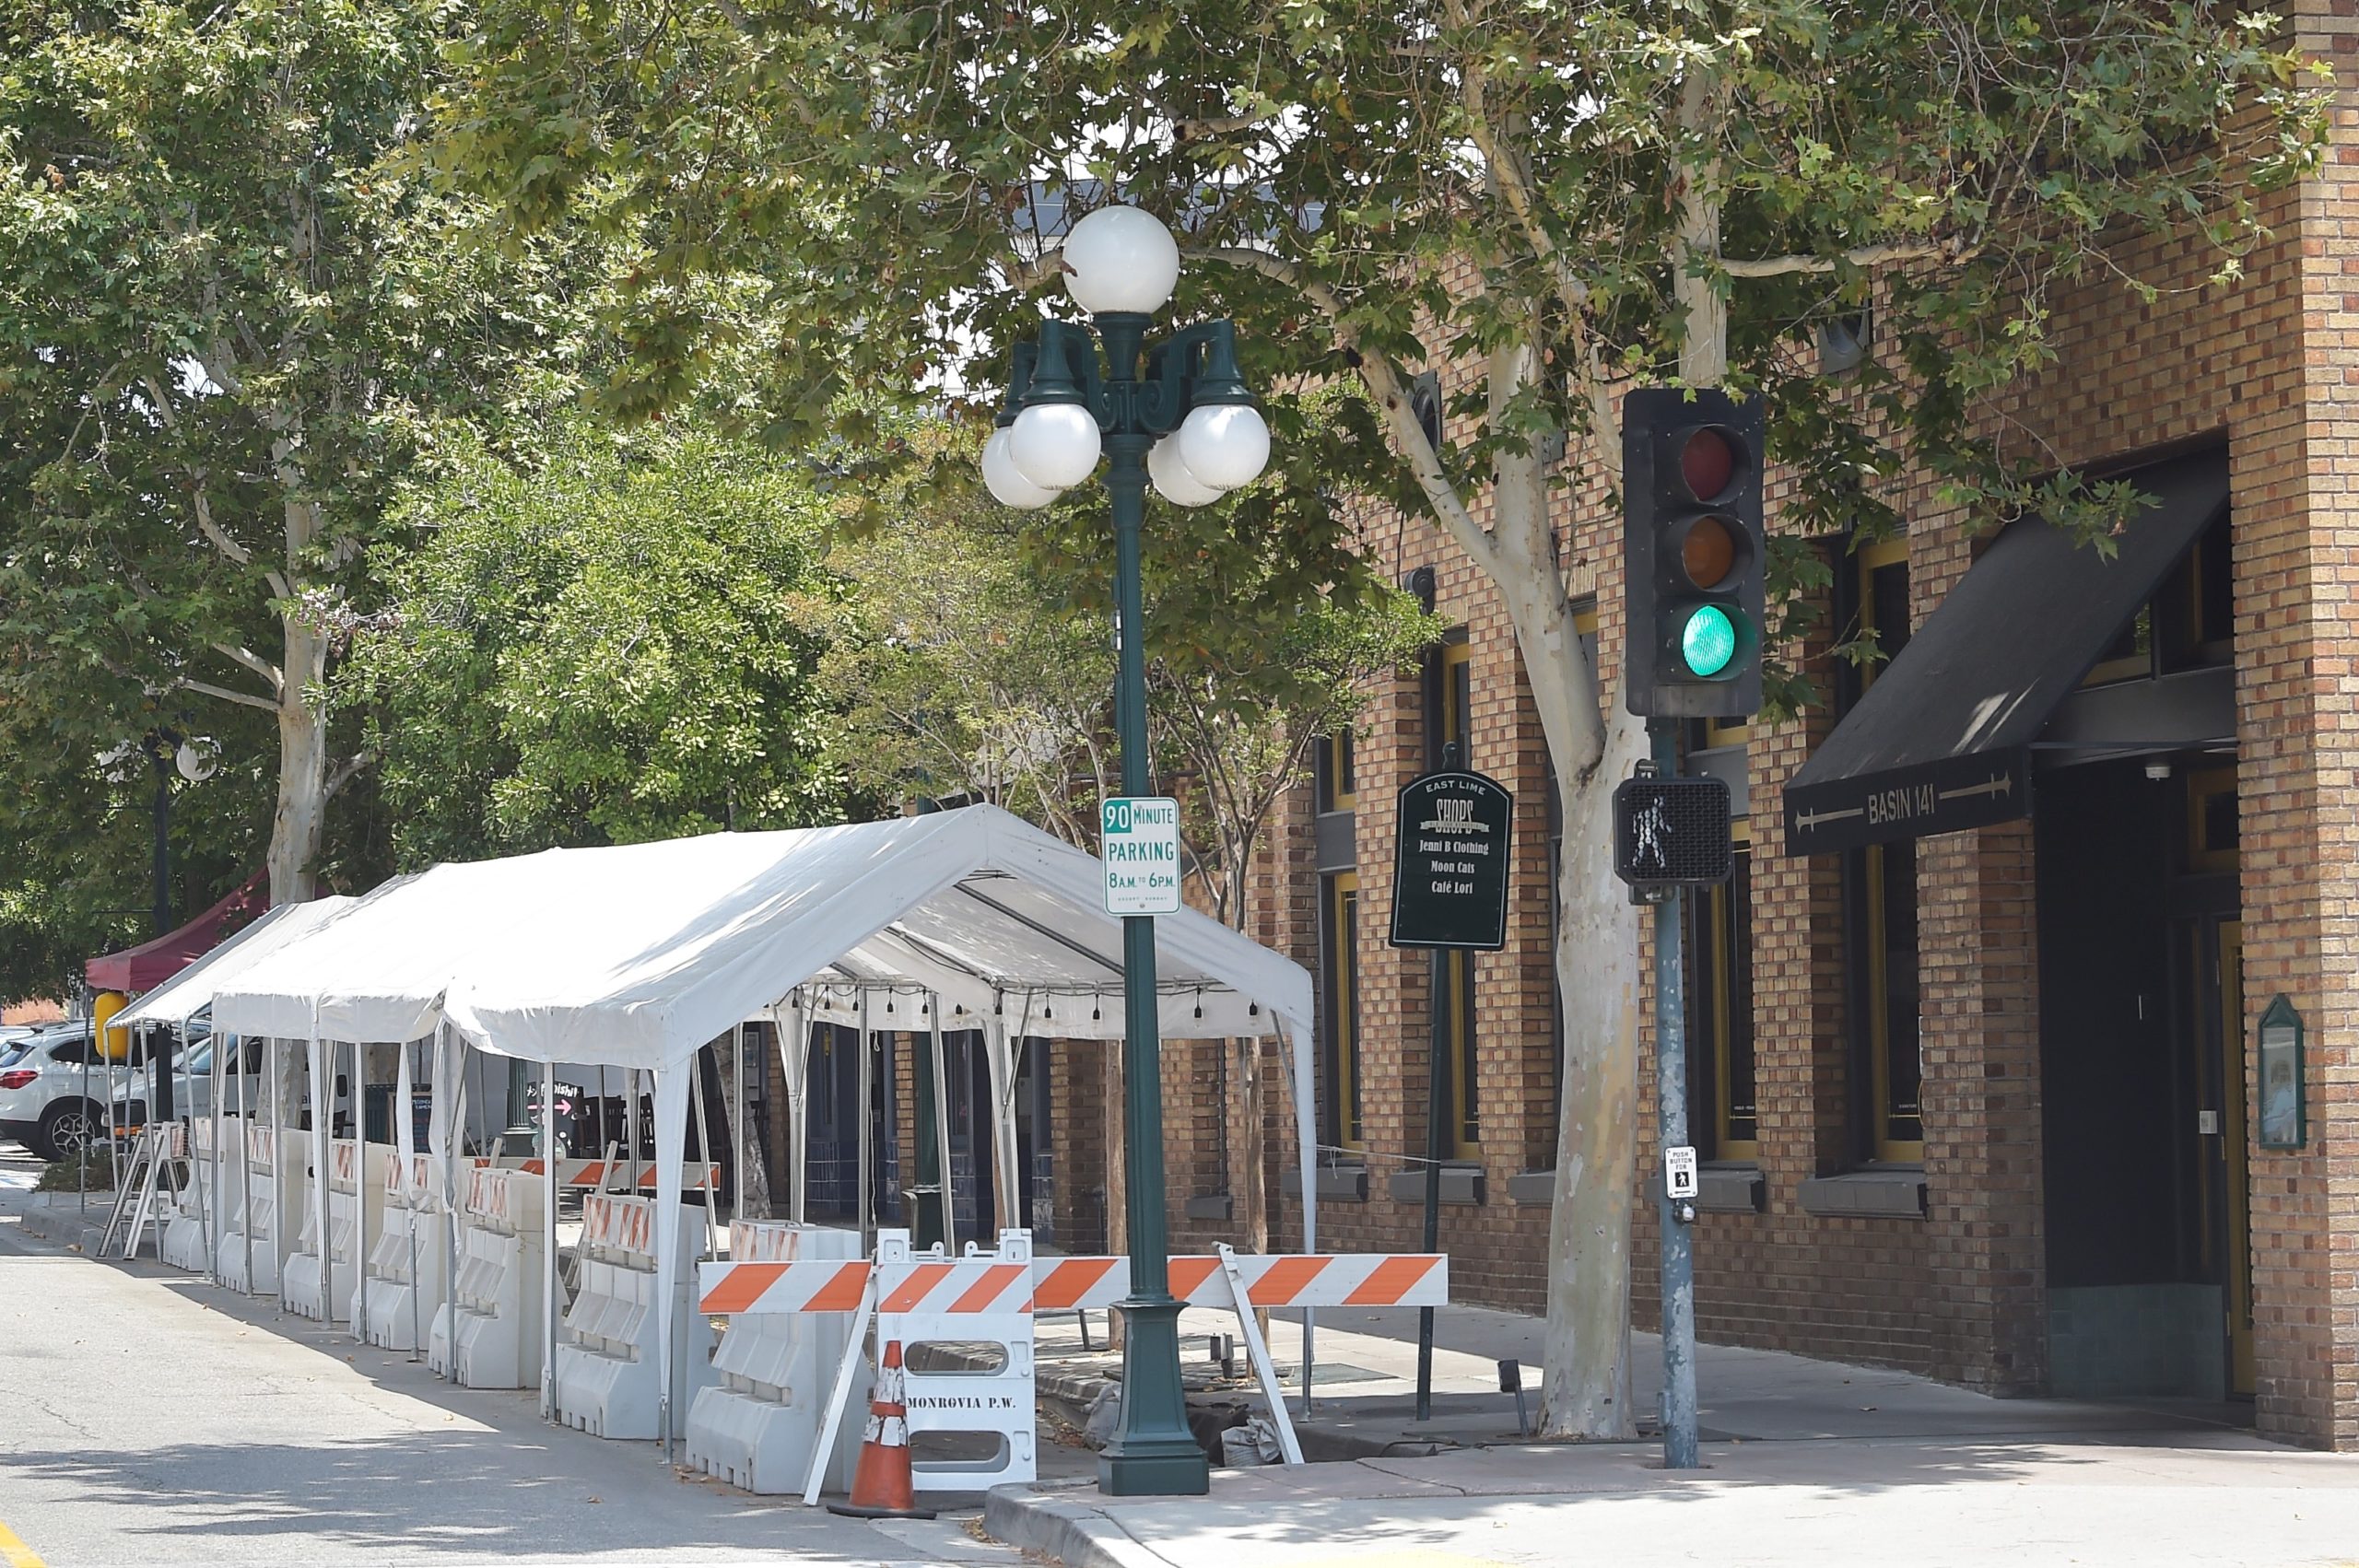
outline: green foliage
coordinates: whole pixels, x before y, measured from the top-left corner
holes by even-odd
[[[827,720],[810,677],[820,649],[804,628],[806,602],[831,596],[817,562],[829,507],[803,471],[771,455],[702,434],[615,437],[570,421],[529,455],[501,456],[465,434],[399,509],[400,536],[380,551],[390,603],[357,641],[346,673],[347,698],[362,709],[398,865],[739,828],[798,826],[837,818],[842,794],[822,755]]]
[[[1556,371],[1494,408],[1480,383],[1463,386],[1441,472],[1461,497],[1480,493],[1498,459],[1559,429],[1575,433],[1573,480],[1610,459],[1612,388],[1673,378],[1688,330],[1682,266],[1729,305],[1727,382],[1769,395],[1775,450],[1796,477],[1782,513],[1798,534],[1890,532],[1903,451],[1981,522],[2035,504],[2092,538],[2123,516],[2123,495],[2050,475],[2048,451],[1989,418],[1997,393],[2057,359],[2048,315],[2059,288],[2120,272],[2122,242],[2153,231],[2199,234],[2224,285],[2261,236],[2260,199],[2317,162],[2325,101],[2273,18],[2228,6],[2087,0],[1864,6],[1847,0],[1584,4],[1218,0],[1177,8],[1128,6],[856,7],[789,0],[681,8],[653,0],[488,0],[452,58],[461,80],[439,103],[440,162],[530,228],[589,207],[646,251],[633,287],[670,330],[644,346],[656,360],[686,357],[736,329],[677,307],[702,277],[755,280],[775,360],[774,400],[808,415],[836,386],[905,387],[976,352],[995,368],[1043,304],[1033,243],[1116,188],[1183,227],[1192,262],[1173,312],[1238,317],[1250,378],[1273,396],[1287,472],[1250,503],[1272,525],[1286,497],[1322,486],[1426,511],[1431,497],[1384,453],[1379,423],[1356,407],[1310,449],[1295,395],[1376,355],[1407,369],[1530,342]],[[1874,301],[1876,354],[1846,380],[1818,375],[1813,334]],[[1687,256],[1678,228],[1690,195],[1718,213],[1717,241]],[[1805,594],[1824,566],[1790,548],[1776,557],[1781,595]]]
[[[968,489],[902,511],[888,528],[855,532],[839,543],[829,563],[846,587],[839,598],[805,600],[808,629],[828,644],[817,666],[820,686],[836,710],[833,745],[852,787],[887,803],[911,799],[989,801],[1084,847],[1094,847],[1096,799],[1113,778],[1109,709],[1115,666],[1105,617],[1065,603],[1026,558],[1015,516]],[[918,433],[925,466],[972,463],[974,444],[939,428]]]

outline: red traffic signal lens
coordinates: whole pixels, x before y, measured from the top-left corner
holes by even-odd
[[[1701,502],[1714,502],[1723,497],[1735,479],[1739,463],[1739,450],[1733,437],[1717,427],[1702,426],[1686,432],[1679,452],[1679,473],[1687,494]]]
[[[1733,571],[1738,553],[1737,539],[1726,520],[1709,514],[1695,519],[1686,529],[1681,541],[1681,559],[1684,575],[1696,588],[1708,590],[1719,586]]]

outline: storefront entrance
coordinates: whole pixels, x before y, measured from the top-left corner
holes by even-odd
[[[2249,1276],[2233,765],[2219,757],[2182,752],[2049,768],[2038,778],[2037,841],[2045,1195],[2051,1390],[2060,1396],[2224,1396],[2250,1390]]]

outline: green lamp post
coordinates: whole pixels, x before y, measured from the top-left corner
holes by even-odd
[[[1269,431],[1237,370],[1232,323],[1219,320],[1183,328],[1152,347],[1145,343],[1154,313],[1167,302],[1180,275],[1179,247],[1161,222],[1136,207],[1105,206],[1074,224],[1061,251],[1066,288],[1092,324],[1044,322],[1037,343],[1016,347],[1007,401],[981,459],[986,486],[1004,505],[1039,509],[1090,476],[1105,454],[1114,533],[1117,665],[1116,715],[1125,794],[1150,793],[1141,603],[1141,531],[1146,486],[1180,506],[1205,505],[1258,476],[1269,457]],[[1208,1460],[1187,1426],[1176,1326],[1180,1306],[1168,1292],[1154,916],[1123,917],[1126,1102],[1124,1106],[1131,1294],[1125,1302],[1124,1382],[1120,1429],[1100,1457],[1099,1488],[1115,1495],[1203,1494],[1208,1489]]]

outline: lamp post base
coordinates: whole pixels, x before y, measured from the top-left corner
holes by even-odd
[[[1168,1298],[1121,1303],[1124,1317],[1124,1359],[1121,1416],[1118,1431],[1098,1459],[1098,1484],[1101,1493],[1117,1496],[1203,1495],[1209,1492],[1209,1464],[1204,1451],[1188,1429],[1177,1329],[1180,1303]]]

